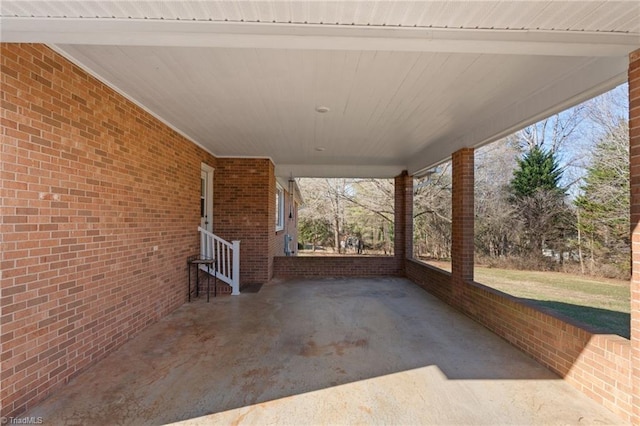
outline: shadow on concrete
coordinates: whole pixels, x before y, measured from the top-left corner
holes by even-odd
[[[259,293],[187,303],[85,372],[25,415],[41,417],[52,424],[162,424],[228,412],[229,416],[215,422],[231,423],[245,419],[244,407],[286,407],[273,418],[259,418],[252,421],[301,424],[358,422],[429,423],[485,424],[530,423],[532,418],[545,425],[544,419],[571,423],[586,415],[612,423],[616,418],[567,385],[555,375],[494,334],[403,278],[373,278],[369,279],[329,279],[275,282],[264,285]],[[292,402],[305,400],[305,395],[315,395],[304,409]]]

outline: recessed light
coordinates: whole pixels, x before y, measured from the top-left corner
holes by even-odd
[[[315,150],[316,151],[320,152],[325,151],[325,148],[323,147],[316,147]]]
[[[320,113],[325,113],[330,111],[330,109],[328,107],[324,106],[318,106],[317,108],[316,106],[316,111]]]

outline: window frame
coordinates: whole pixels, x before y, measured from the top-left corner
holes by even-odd
[[[275,225],[276,232],[284,230],[284,222],[285,200],[285,193],[284,189],[280,184],[276,182],[275,206],[276,210]]]

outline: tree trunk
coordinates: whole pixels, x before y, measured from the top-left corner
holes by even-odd
[[[595,265],[594,252],[593,239],[593,235],[591,235],[590,244],[590,275],[594,275]]]
[[[580,215],[580,211],[581,210],[577,209],[577,229],[578,249],[578,253],[581,271],[582,275],[586,274],[585,273],[585,268],[583,258],[582,247],[581,228]]]
[[[388,253],[389,248],[388,239],[389,241],[388,234],[388,225],[386,221],[383,221],[382,225],[383,231],[383,240],[384,254],[387,255]]]
[[[340,231],[339,224],[340,226],[340,221],[338,216],[334,216],[334,245],[335,249],[339,255],[341,253],[340,236]]]

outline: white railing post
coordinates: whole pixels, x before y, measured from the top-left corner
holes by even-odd
[[[202,258],[205,258],[206,256],[206,248],[208,244],[207,243],[207,237],[204,232],[200,232],[200,254]],[[199,230],[201,229],[200,227]]]
[[[232,271],[232,295],[240,295],[239,287],[240,279],[239,281],[240,269],[240,241],[234,240],[232,243],[233,250]]]

